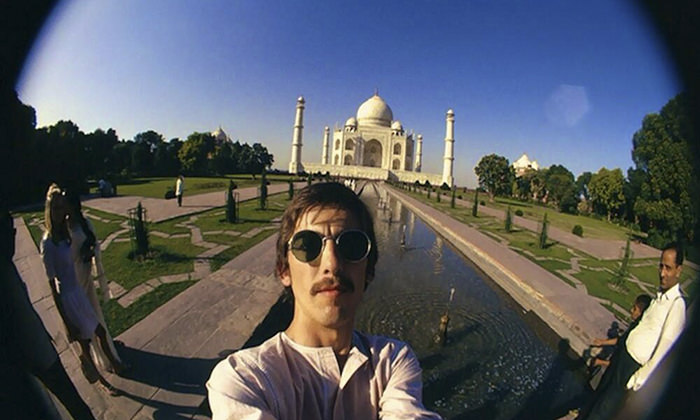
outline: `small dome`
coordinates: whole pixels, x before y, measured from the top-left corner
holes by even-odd
[[[451,115],[454,116],[454,111],[452,109],[448,109],[447,114],[447,115]]]
[[[357,113],[357,119],[360,124],[365,125],[372,125],[389,127],[393,119],[393,115],[392,111],[385,101],[379,96],[376,94],[359,106]]]
[[[299,96],[297,100],[297,102],[302,104],[305,103],[305,100],[303,96]]]
[[[219,125],[219,128],[211,133],[211,134],[217,142],[222,142],[229,141],[229,137],[221,127]]]
[[[345,126],[348,127],[356,127],[357,125],[357,121],[355,117],[351,117],[345,122]]]
[[[392,122],[391,126],[392,130],[403,131],[403,128],[401,122],[398,120],[396,120]]]

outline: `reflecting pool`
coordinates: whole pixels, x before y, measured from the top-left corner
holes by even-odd
[[[424,404],[447,418],[464,419],[539,419],[558,418],[575,405],[583,390],[584,380],[579,366],[564,355],[564,347],[547,327],[532,314],[526,313],[503,291],[397,200],[382,197],[369,184],[361,196],[374,213],[376,234],[380,253],[375,279],[368,289],[357,319],[357,328],[367,332],[395,337],[410,343],[420,360],[424,372]],[[452,287],[455,291],[449,310],[448,340],[443,347],[435,342],[441,317],[447,310]],[[402,235],[405,239],[405,246],[401,247]]]

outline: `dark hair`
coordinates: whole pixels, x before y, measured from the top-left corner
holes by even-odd
[[[94,233],[90,228],[82,212],[82,207],[79,195],[69,189],[66,193],[66,199],[69,206],[72,210],[73,215],[77,216],[77,221],[86,236],[85,240],[81,246],[80,253],[84,262],[89,262],[94,255],[97,239]]]
[[[373,220],[366,206],[353,191],[339,183],[331,182],[314,184],[306,187],[296,194],[282,216],[280,231],[277,242],[277,249],[275,273],[278,277],[288,269],[287,248],[290,239],[301,216],[311,209],[316,208],[332,208],[346,211],[355,217],[360,224],[360,228],[368,235],[371,245],[366,272],[368,280],[374,276],[376,263],[378,259],[378,249],[373,226]]]
[[[676,254],[675,261],[677,267],[682,265],[684,261],[684,250],[681,244],[677,242],[674,242],[669,244],[662,248],[662,254],[669,250],[674,250]]]
[[[652,300],[650,296],[646,294],[642,294],[638,296],[637,296],[635,300],[634,304],[640,308],[642,313],[648,308]]]

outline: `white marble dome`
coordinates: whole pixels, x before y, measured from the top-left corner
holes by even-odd
[[[211,133],[211,134],[217,142],[223,142],[230,141],[230,139],[226,132],[219,125],[219,128]]]
[[[345,123],[346,128],[347,127],[356,127],[357,125],[357,121],[355,117],[349,117]]]
[[[357,111],[357,121],[362,125],[370,125],[390,127],[393,117],[393,113],[391,109],[381,97],[376,94],[362,104],[360,106]]]
[[[398,120],[394,121],[393,121],[391,125],[392,130],[401,131],[403,131],[403,128],[401,122]]]

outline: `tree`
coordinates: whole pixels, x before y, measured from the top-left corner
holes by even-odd
[[[472,209],[472,215],[473,217],[477,217],[478,211],[479,201],[478,194],[479,196],[479,192],[478,188],[475,192],[475,194]]]
[[[532,195],[532,199],[539,202],[547,202],[546,177],[547,169],[543,169],[534,171],[530,179],[530,190]]]
[[[581,196],[587,200],[591,199],[588,186],[592,177],[592,173],[587,171],[578,176],[575,182],[576,191],[577,195]]]
[[[511,190],[511,186],[514,178],[514,171],[507,158],[494,154],[490,154],[481,158],[481,159],[475,168],[475,172],[478,177],[479,185],[488,193],[490,201],[493,201],[494,195],[509,194]]]
[[[553,165],[546,170],[545,183],[545,187],[547,190],[548,199],[562,211],[564,211],[561,207],[561,203],[566,197],[567,201],[567,209],[570,209],[571,205],[571,200],[575,200],[575,186],[573,174],[566,168],[562,165]],[[575,210],[576,203],[573,206]]]
[[[630,247],[630,239],[628,236],[626,243],[625,249],[622,261],[620,266],[618,270],[615,274],[613,278],[613,284],[618,288],[627,291],[628,289],[626,283],[626,281],[629,276],[629,262],[632,255]]]
[[[540,231],[538,243],[539,248],[542,249],[546,248],[547,244],[548,234],[548,225],[547,214],[545,211],[543,218]]]
[[[641,194],[642,186],[646,179],[646,174],[644,171],[630,167],[627,172],[627,176],[623,188],[623,194],[625,198],[624,211],[624,216],[627,221],[634,223],[638,225],[639,223],[638,217],[634,211],[634,205],[636,200]]]
[[[196,132],[189,135],[179,151],[178,156],[181,163],[181,167],[184,173],[190,175],[207,175],[209,167],[208,162],[210,155],[214,150],[214,137],[209,133],[198,133]]]
[[[639,194],[635,201],[633,211],[639,219],[641,230],[648,232],[648,241],[651,245],[659,247],[670,241],[692,241],[694,237],[694,229],[698,219],[697,215],[699,204],[699,186],[697,182],[698,171],[697,162],[692,160],[690,143],[694,136],[689,115],[689,99],[681,93],[669,101],[661,110],[659,114],[649,114],[644,117],[641,129],[634,134],[632,156],[636,169],[642,171],[644,175]]]
[[[508,205],[507,209],[505,221],[504,225],[505,229],[506,232],[510,233],[512,230],[512,216],[511,207],[509,206]]]
[[[226,208],[226,218],[228,223],[236,223],[237,219],[236,205],[234,191],[237,187],[233,180],[229,180],[229,185],[227,189]]]
[[[180,171],[180,162],[178,158],[178,153],[183,144],[179,139],[175,138],[170,140],[169,142],[162,142],[157,147],[154,156],[154,170],[157,175],[162,176],[176,176]]]
[[[593,208],[600,213],[606,215],[609,222],[612,218],[613,214],[617,214],[622,204],[624,204],[624,196],[623,192],[624,178],[622,171],[618,168],[610,170],[604,167],[591,177],[589,188]]]
[[[531,185],[532,179],[536,171],[531,169],[529,169],[515,179],[515,181],[513,184],[513,188],[512,195],[516,198],[522,200],[529,200],[531,197]]]
[[[162,135],[152,130],[147,130],[149,131],[139,133],[134,136],[132,152],[132,164],[131,171],[139,175],[151,175],[155,174],[154,155],[159,145],[163,143],[164,139]]]
[[[249,169],[251,173],[258,173],[264,170],[269,169],[274,162],[273,154],[268,153],[267,148],[263,146],[259,143],[254,143],[252,147],[252,167]]]
[[[0,99],[5,107],[0,114],[0,131],[2,138],[3,149],[0,155],[0,167],[7,175],[0,184],[0,197],[7,201],[6,205],[13,205],[28,202],[42,196],[48,184],[38,182],[39,177],[43,178],[44,169],[41,165],[42,154],[38,154],[35,137],[36,115],[34,108],[24,104],[19,100],[16,92],[2,89],[0,93]]]
[[[101,129],[98,129],[91,133],[85,135],[84,146],[85,153],[89,157],[83,164],[87,166],[87,170],[88,174],[95,178],[104,178],[108,177],[108,169],[110,166],[111,150],[120,142],[114,129],[109,128],[106,132]]]
[[[268,190],[266,176],[266,172],[264,168],[262,171],[261,177],[260,194],[259,200],[260,198],[260,209],[264,211],[267,207],[267,200]]]

